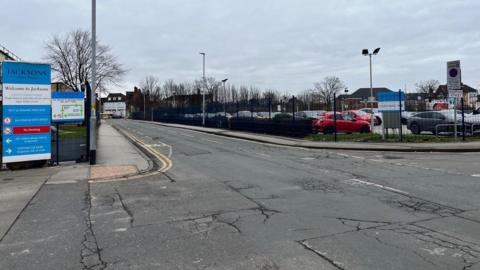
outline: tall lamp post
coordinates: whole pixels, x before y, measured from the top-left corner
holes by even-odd
[[[374,99],[373,94],[373,88],[372,69],[372,55],[376,55],[379,53],[380,49],[381,48],[376,48],[371,54],[368,49],[364,49],[362,50],[362,54],[365,56],[369,56],[370,77],[370,103],[372,111],[373,113],[373,103]],[[371,121],[371,129],[373,132],[374,124],[374,118],[372,114]]]
[[[228,78],[226,78],[221,81],[223,84],[224,100],[223,104],[224,106],[223,105],[224,109],[224,115],[226,119],[226,81],[228,81]]]
[[[205,53],[203,52],[198,53],[201,54],[203,58],[203,74],[202,79],[203,83],[202,88],[203,88],[202,95],[202,125],[205,126],[205,91],[206,85],[205,68]]]
[[[92,19],[91,23],[92,23],[91,27],[92,37],[91,36],[92,42],[91,44],[92,48],[92,67],[91,102],[90,107],[91,113],[90,118],[89,151],[89,161],[91,165],[96,164],[96,126],[97,122],[95,104],[96,106],[96,0],[92,0]]]

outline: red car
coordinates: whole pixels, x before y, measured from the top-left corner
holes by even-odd
[[[346,113],[341,114],[337,112],[336,117],[336,128],[337,132],[346,133],[356,133],[354,132],[366,133],[370,132],[370,123],[363,120],[359,120],[352,118],[350,114]],[[334,113],[326,113],[325,116],[318,120],[313,120],[313,128],[315,132],[321,132],[325,134],[330,134],[334,133],[335,129],[334,118]]]

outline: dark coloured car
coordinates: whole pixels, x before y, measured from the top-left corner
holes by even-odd
[[[419,134],[424,131],[429,132],[436,134],[442,132],[452,132],[453,128],[454,121],[453,112],[447,111],[443,111],[437,112],[431,111],[429,112],[421,112],[414,115],[408,118],[407,123],[407,128],[414,134]]]

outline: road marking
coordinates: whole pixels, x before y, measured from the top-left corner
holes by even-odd
[[[350,179],[344,182],[350,183],[354,183],[361,184],[369,186],[373,186],[378,188],[403,194],[407,195],[409,194],[408,192],[397,189],[390,187],[374,183],[357,179]]]
[[[351,157],[357,159],[366,159],[364,157],[356,156],[352,156],[354,155],[350,156]]]
[[[191,135],[184,133],[179,133],[180,135],[192,138],[195,138],[193,137],[195,136]]]
[[[384,161],[383,160],[373,159],[369,159],[367,160],[380,163],[384,163]]]
[[[301,160],[315,160],[315,158],[313,157],[303,157],[305,158],[301,158]]]
[[[152,147],[146,144],[138,139],[134,136],[126,133],[125,131],[124,134],[132,140],[138,143],[159,160],[161,161],[162,165],[162,167],[157,171],[164,173],[168,171],[173,165],[172,161],[168,157],[157,151]]]
[[[472,177],[478,177],[476,178],[480,177],[480,174],[473,174]]]
[[[116,231],[114,232],[123,232],[127,231],[127,228],[119,228],[114,230]]]
[[[223,144],[223,143],[213,140],[202,138],[201,140],[210,142],[218,144]]]
[[[267,154],[261,153],[255,153],[258,155],[270,158],[271,156]]]

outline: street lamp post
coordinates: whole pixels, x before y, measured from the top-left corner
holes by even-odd
[[[204,52],[200,52],[200,53],[203,57],[203,75],[202,79],[203,83],[202,100],[202,125],[205,126],[205,91],[206,85],[205,68],[205,54]]]
[[[92,44],[91,42],[92,50],[92,69],[91,100],[90,108],[91,112],[90,119],[89,150],[89,161],[91,165],[96,164],[96,121],[97,123],[95,106],[96,104],[96,0],[92,0],[92,17],[91,34]]]
[[[362,54],[365,56],[369,56],[369,60],[370,76],[370,103],[372,111],[373,113],[373,99],[374,101],[373,92],[373,85],[372,66],[372,55],[376,55],[379,53],[380,49],[381,48],[376,48],[371,54],[368,49],[364,49],[362,50]],[[373,132],[374,124],[374,118],[372,113],[371,118],[371,129]]]
[[[223,108],[224,106],[224,115],[226,119],[226,82],[228,79],[229,78],[224,78],[226,79],[222,80],[223,85],[224,99],[223,106],[224,104]]]

